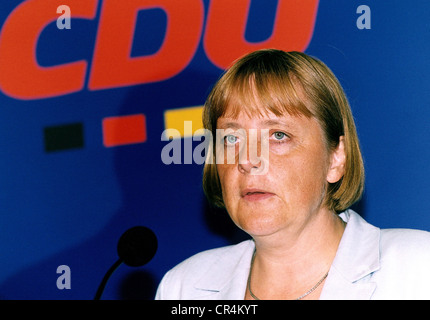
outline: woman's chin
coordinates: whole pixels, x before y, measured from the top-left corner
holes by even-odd
[[[261,213],[259,214],[254,214],[252,215],[248,214],[248,216],[243,219],[239,218],[236,224],[238,227],[253,237],[262,236],[267,236],[276,233],[280,228],[284,224],[275,216],[274,218],[273,214],[267,214]]]

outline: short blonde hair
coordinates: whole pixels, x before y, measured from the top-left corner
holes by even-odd
[[[227,107],[234,117],[241,111],[254,115],[270,112],[278,116],[287,113],[291,115],[302,115],[308,117],[314,117],[320,124],[325,134],[325,140],[330,151],[337,147],[340,137],[344,135],[344,146],[346,155],[345,174],[337,183],[328,183],[325,201],[326,207],[337,212],[343,211],[360,199],[364,186],[364,166],[355,125],[351,110],[344,92],[338,80],[328,67],[322,61],[300,52],[286,52],[274,49],[263,49],[251,53],[239,59],[225,72],[212,89],[206,101],[203,113],[203,123],[205,128],[211,131],[214,138],[218,118],[225,115]],[[216,164],[206,163],[203,172],[203,188],[208,200],[216,206],[224,208],[224,204]],[[213,148],[214,160],[216,148]]]

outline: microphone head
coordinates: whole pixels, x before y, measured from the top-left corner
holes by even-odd
[[[158,242],[156,237],[153,231],[147,227],[141,226],[137,226],[129,229],[123,233],[118,242],[117,249],[118,254],[120,258],[126,265],[134,267],[142,266],[149,262],[154,256],[157,250],[158,246]]]

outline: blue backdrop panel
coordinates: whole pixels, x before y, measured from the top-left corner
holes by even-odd
[[[153,298],[158,283],[166,271],[187,257],[200,251],[237,242],[247,237],[234,226],[225,212],[209,207],[201,188],[202,164],[163,164],[160,154],[167,142],[161,140],[165,111],[202,105],[211,87],[225,69],[224,57],[238,48],[255,48],[259,45],[304,51],[323,60],[339,78],[351,103],[365,160],[366,186],[364,197],[354,208],[369,221],[379,227],[404,227],[430,230],[430,168],[430,108],[430,60],[429,25],[430,5],[427,1],[407,2],[358,1],[218,0],[130,0],[123,4],[115,0],[31,0],[25,1],[5,0],[0,3],[0,202],[1,206],[0,225],[0,299],[92,299],[105,272],[117,259],[116,245],[121,234],[131,226],[142,225],[152,228],[158,237],[159,247],[154,259],[144,267],[134,268],[121,264],[110,280],[103,295],[104,299]],[[144,114],[145,141],[106,147],[103,118]],[[238,22],[216,12],[235,10],[237,18],[246,17],[242,40],[231,43],[222,32],[223,26],[239,33]],[[71,289],[58,289],[56,268],[66,264],[70,269]],[[71,12],[71,29],[57,27],[57,19],[67,17],[56,11],[59,5],[67,5]],[[365,3],[369,9],[370,29],[357,28],[357,22],[364,13],[356,9]],[[288,15],[308,19],[291,19],[284,25],[275,17]],[[200,143],[183,138],[180,143]],[[286,34],[277,39],[271,35]]]

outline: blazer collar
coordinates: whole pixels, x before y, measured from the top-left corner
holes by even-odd
[[[347,224],[336,255],[323,288],[320,299],[339,299],[343,300],[350,299],[369,299],[376,288],[376,283],[371,282],[369,275],[380,268],[380,256],[379,252],[380,246],[380,229],[369,224],[356,213],[350,209],[340,214],[341,217]]]
[[[352,210],[347,210],[339,215],[347,224],[336,255],[323,288],[320,299],[369,299],[376,288],[376,284],[367,280],[369,275],[380,268],[379,255],[380,229],[369,224]],[[201,299],[240,300],[244,298],[252,255],[255,247],[253,240],[248,240],[232,247],[233,253],[221,256],[194,285],[195,291],[194,299]]]
[[[248,240],[231,247],[233,251],[227,255],[221,255],[217,261],[207,271],[204,276],[197,281],[194,286],[195,289],[196,299],[208,299],[243,300],[245,294],[252,255],[255,247],[253,240]]]

